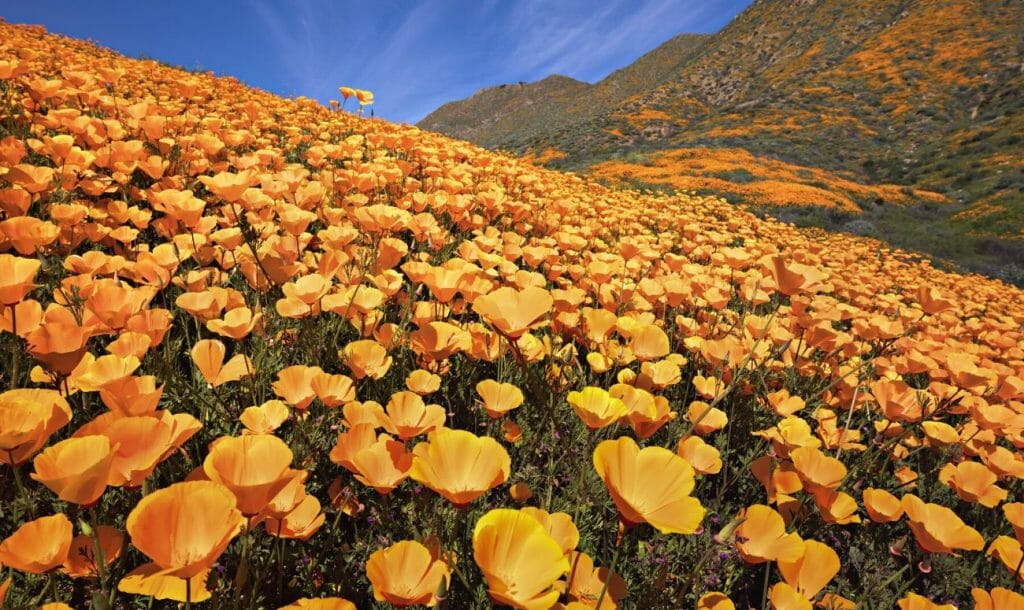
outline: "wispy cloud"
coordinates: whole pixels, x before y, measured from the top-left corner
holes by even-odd
[[[385,0],[366,7],[315,0],[294,0],[286,5],[264,0],[249,0],[259,23],[276,52],[279,66],[296,92],[325,101],[336,95],[336,86],[343,84],[372,89],[376,92],[377,112],[394,120],[416,121],[444,102],[469,95],[480,88],[508,82],[537,80],[555,72],[592,82],[625,65],[672,36],[685,31],[708,31],[704,24],[714,12],[726,10],[730,17],[749,0],[616,0],[594,4],[591,0],[571,0],[554,4],[548,0],[522,0],[512,3],[497,0],[436,2]]]

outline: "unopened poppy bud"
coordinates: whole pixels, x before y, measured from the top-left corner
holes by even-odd
[[[93,537],[93,530],[90,524],[86,521],[80,518],[78,522],[80,529],[85,536]]]
[[[729,522],[713,537],[715,542],[718,544],[727,544],[732,538],[737,527],[744,522],[744,518],[738,515]]]
[[[439,602],[443,601],[447,598],[448,582],[447,578],[442,578],[439,582],[437,589],[435,593],[435,599]]]

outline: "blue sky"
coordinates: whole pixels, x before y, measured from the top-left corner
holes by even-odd
[[[751,0],[436,0],[277,0],[174,0],[163,2],[144,0],[17,0],[0,5],[0,16],[12,23],[41,23],[53,32],[91,40],[130,56],[145,56],[190,68],[235,76],[247,83],[285,96],[304,95],[324,102],[336,97],[339,84],[374,91],[376,114],[391,120],[415,122],[443,103],[468,96],[480,88],[505,83],[537,80],[555,72],[593,83],[679,33],[716,32],[748,5]]]

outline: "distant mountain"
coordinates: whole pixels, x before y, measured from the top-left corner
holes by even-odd
[[[625,99],[646,93],[654,87],[673,79],[710,37],[706,35],[682,34],[671,39],[626,67],[612,73],[599,82],[593,85],[560,75],[553,75],[537,82],[500,85],[483,89],[466,99],[445,104],[424,118],[418,125],[423,128],[444,133],[490,147],[509,146],[520,148],[517,143],[540,137],[583,119],[601,116]]]
[[[1024,1],[1015,0],[757,0],[715,36],[677,37],[597,84],[560,85],[560,93],[542,94],[529,83],[500,98],[478,95],[464,101],[448,103],[419,124],[487,146],[533,154],[551,166],[591,172],[609,180],[723,193],[731,199],[754,205],[813,204],[839,211],[823,222],[818,212],[783,210],[776,213],[805,221],[847,225],[855,215],[863,221],[852,228],[899,241],[906,224],[935,223],[933,234],[1024,241]],[[987,242],[968,244],[968,250],[993,246]]]

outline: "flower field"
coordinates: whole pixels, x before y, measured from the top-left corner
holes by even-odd
[[[88,43],[0,22],[0,574],[3,608],[482,608],[893,608],[1024,608],[1024,486],[1024,293],[994,280],[943,273],[915,256],[868,240],[763,221],[714,197],[670,196],[613,189],[411,127],[359,116],[351,106],[372,103],[372,93],[344,88],[345,103],[324,107],[308,99],[282,99],[229,79],[123,57]]]

